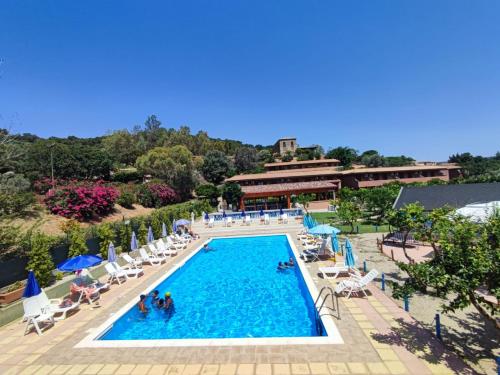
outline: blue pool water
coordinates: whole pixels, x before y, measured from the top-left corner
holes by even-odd
[[[214,251],[206,252],[202,250],[188,260],[186,264],[157,286],[161,296],[170,290],[175,303],[175,312],[170,317],[150,304],[150,297],[147,302],[150,311],[147,315],[141,314],[135,306],[116,321],[110,330],[98,339],[103,340],[136,340],[159,339],[293,337],[320,336],[323,330],[320,322],[317,326],[311,297],[298,267],[282,272],[275,270],[279,261],[287,261],[293,254],[286,236],[282,235],[215,239],[208,244]]]

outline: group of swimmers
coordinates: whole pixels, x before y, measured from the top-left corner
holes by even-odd
[[[279,262],[277,267],[277,271],[282,271],[291,268],[293,268],[295,265],[294,261],[292,257],[290,257],[288,261],[289,262]]]
[[[169,316],[174,312],[175,308],[173,299],[170,292],[166,292],[164,296],[166,298],[159,298],[159,290],[154,290],[151,294],[152,302],[151,300],[151,305],[161,310],[165,310]],[[138,304],[139,311],[143,313],[148,313],[149,309],[146,306],[146,302],[147,296],[143,294],[140,296],[140,300]]]

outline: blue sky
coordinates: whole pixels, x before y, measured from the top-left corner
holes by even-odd
[[[249,143],[272,144],[279,136],[294,135],[302,145],[317,143],[326,147],[349,145],[359,150],[376,149],[387,155],[405,154],[421,159],[445,160],[451,153],[469,151],[476,154],[491,155],[500,149],[500,2],[492,0],[346,1],[212,1],[33,1],[3,0],[0,17],[0,127],[8,127],[17,132],[30,132],[45,136],[93,136],[143,123],[148,114],[156,114],[167,127],[190,126],[193,131],[207,130],[211,136],[238,139]]]

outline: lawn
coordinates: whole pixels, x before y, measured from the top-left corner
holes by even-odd
[[[331,212],[314,212],[310,214],[318,223],[323,224],[331,224],[340,229],[344,233],[350,233],[351,229],[350,225],[342,225],[337,222],[335,213]],[[359,224],[355,225],[354,233],[367,233],[386,232],[390,232],[389,224],[383,224],[379,226],[372,225],[374,224],[360,222]]]

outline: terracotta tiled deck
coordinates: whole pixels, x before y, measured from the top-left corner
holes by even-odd
[[[373,285],[370,288],[371,295],[367,298],[340,298],[340,319],[334,319],[346,344],[340,345],[293,345],[271,346],[126,348],[73,348],[87,334],[88,330],[98,326],[112,313],[139,294],[149,285],[157,280],[174,264],[209,236],[202,230],[202,239],[192,243],[186,252],[160,267],[145,266],[145,275],[138,279],[131,279],[121,286],[115,285],[101,297],[101,308],[93,309],[86,305],[74,315],[50,328],[41,337],[33,333],[24,336],[24,325],[18,321],[0,329],[0,374],[7,374],[215,374],[370,374],[473,374],[457,357],[445,351],[441,343],[429,333],[421,328],[403,311]],[[231,232],[224,228],[224,234],[256,233],[289,232],[295,238],[297,225],[264,227],[256,225],[251,228],[234,227]],[[331,281],[321,279],[315,274],[321,262],[306,265],[318,287],[331,284]]]

